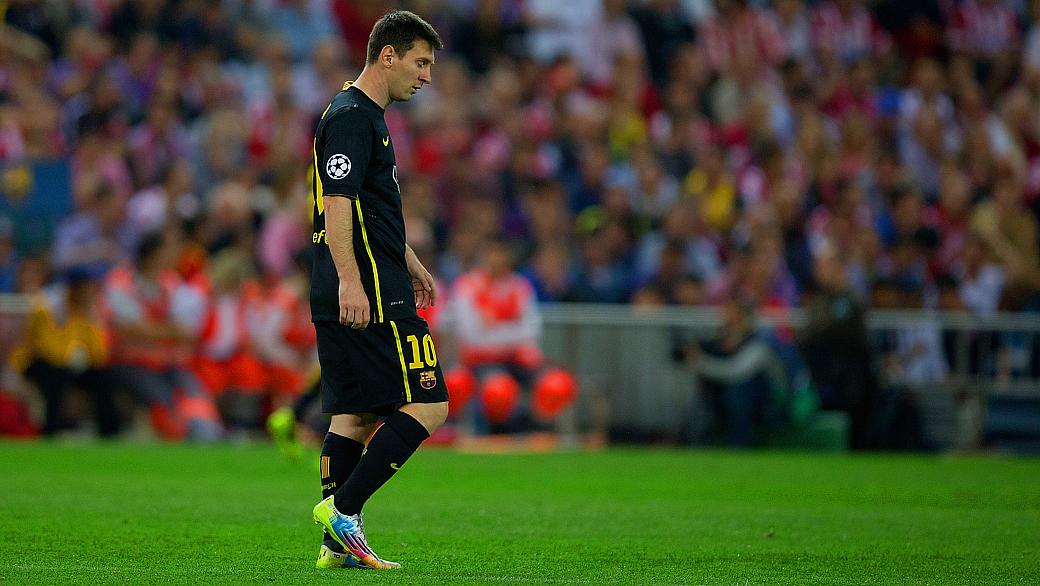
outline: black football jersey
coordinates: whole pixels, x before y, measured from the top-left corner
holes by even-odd
[[[416,315],[413,290],[405,259],[405,228],[393,146],[384,118],[384,110],[359,89],[350,85],[336,96],[323,114],[315,132],[313,151],[312,206],[314,255],[310,297],[312,321],[339,320],[338,275],[328,246],[323,196],[342,196],[351,199],[353,218],[353,248],[364,289],[369,299],[373,324]]]

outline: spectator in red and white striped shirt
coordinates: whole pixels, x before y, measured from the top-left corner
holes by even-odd
[[[947,37],[948,46],[954,51],[967,53],[974,58],[982,60],[990,60],[1004,53],[1014,50],[1018,45],[1020,37],[1016,15],[1008,0],[964,0],[952,15]]]
[[[863,4],[862,0],[830,0],[818,4],[811,16],[814,49],[834,57],[844,64],[854,63],[864,58],[884,54],[891,49],[892,41]]]
[[[748,6],[747,0],[718,0],[717,5],[717,16],[704,20],[699,31],[701,38],[700,43],[710,69],[715,72],[730,73],[736,63],[759,63],[761,67],[776,66],[788,56],[787,45],[781,32],[775,15],[772,11]]]
[[[976,76],[992,98],[1003,87],[1010,78],[1021,41],[1017,18],[1009,0],[965,0],[952,14],[948,29],[947,42],[950,49],[974,60],[976,65]]]
[[[776,0],[774,4],[779,28],[787,43],[789,57],[803,63],[810,63],[812,55],[812,32],[810,18],[804,0]]]

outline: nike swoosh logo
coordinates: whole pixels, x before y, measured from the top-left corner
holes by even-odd
[[[394,470],[400,470],[400,468],[398,464],[394,463],[390,463],[390,467]]]
[[[382,143],[384,147],[390,146],[389,145],[389,137],[386,137],[382,139]]]

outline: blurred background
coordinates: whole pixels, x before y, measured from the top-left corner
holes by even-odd
[[[308,305],[311,145],[316,120],[343,83],[361,72],[370,27],[388,8],[410,8],[432,22],[444,39],[430,87],[386,112],[400,172],[409,243],[441,282],[438,305],[429,315],[437,351],[416,340],[414,354],[442,364],[453,391],[453,425],[439,439],[539,436],[551,446],[600,445],[605,442],[852,449],[1040,451],[1040,2],[1033,0],[414,0],[0,0],[0,350],[5,364],[0,395],[0,435],[92,435],[222,442],[264,437],[268,414],[288,407],[301,429],[322,427],[310,397],[317,377]]]

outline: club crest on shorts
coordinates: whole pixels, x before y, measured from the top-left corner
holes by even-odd
[[[420,372],[420,386],[424,389],[428,390],[433,388],[437,383],[436,372],[432,370]]]

